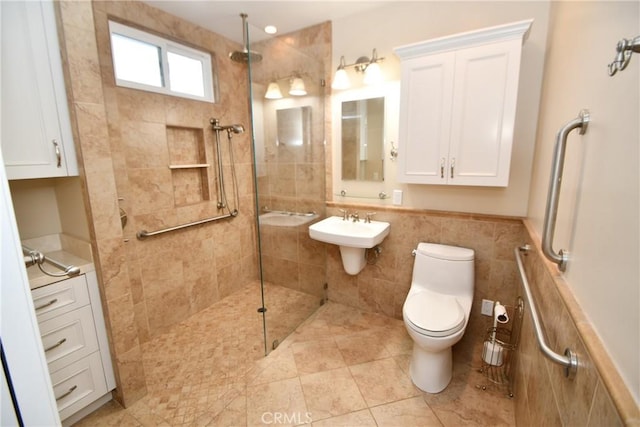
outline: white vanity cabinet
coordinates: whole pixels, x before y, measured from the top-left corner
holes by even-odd
[[[46,178],[78,175],[77,161],[72,137],[53,2],[47,1],[0,1],[1,14],[2,110],[2,150],[8,179]]]
[[[115,388],[115,380],[113,372],[95,272],[90,271],[85,274],[43,286],[32,290],[32,294],[39,328],[60,417],[64,424],[70,424],[105,402],[111,399],[110,391]]]
[[[396,48],[395,51],[401,59],[401,82],[398,163],[398,181],[407,183],[448,185],[507,186],[508,182],[518,90],[521,48],[532,22],[528,20],[432,40]]]

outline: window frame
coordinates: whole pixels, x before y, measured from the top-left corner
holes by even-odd
[[[211,53],[188,46],[145,31],[110,19],[108,22],[109,26],[109,41],[110,41],[115,84],[118,86],[184,98],[212,103],[216,102],[213,69],[212,65],[213,61]],[[157,47],[160,53],[159,70],[162,86],[159,87],[138,82],[118,78],[116,71],[116,54],[113,48],[112,36],[115,34]],[[200,96],[176,91],[170,88],[170,71],[168,56],[169,52],[173,54],[198,61],[202,63],[202,81],[204,96]]]

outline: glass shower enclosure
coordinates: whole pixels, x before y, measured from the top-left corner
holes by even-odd
[[[309,238],[308,226],[325,216],[325,106],[324,63],[329,53],[328,43],[317,42],[328,31],[321,25],[312,27],[282,36],[272,37],[249,43],[253,36],[265,33],[247,23],[245,29],[245,44],[250,47],[246,56],[248,65],[254,158],[254,174],[256,194],[257,238],[260,280],[263,300],[262,308],[266,353],[276,348],[279,343],[326,301],[326,250],[323,244]]]

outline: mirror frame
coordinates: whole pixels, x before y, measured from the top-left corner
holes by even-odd
[[[372,87],[366,87],[332,93],[332,140],[333,144],[332,153],[333,179],[332,200],[341,200],[345,198],[335,196],[344,190],[348,198],[351,194],[355,197],[380,200],[378,196],[381,191],[390,196],[392,192],[391,186],[395,181],[396,170],[395,162],[390,160],[391,142],[397,147],[398,133],[400,84],[397,80]],[[383,151],[384,155],[383,170],[383,181],[377,181],[342,180],[342,102],[384,97],[384,124]]]

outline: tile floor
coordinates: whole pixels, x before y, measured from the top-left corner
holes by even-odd
[[[405,331],[403,321],[364,312],[332,302],[323,305],[267,356],[263,358],[262,319],[255,310],[259,305],[259,286],[253,285],[224,299],[144,345],[144,364],[148,388],[148,395],[125,410],[115,402],[110,402],[75,425],[80,427],[91,426],[244,426],[271,425],[352,426],[456,426],[467,425],[506,426],[515,425],[513,401],[505,397],[504,391],[491,387],[483,391],[478,386],[487,383],[476,368],[480,356],[468,357],[476,346],[473,339],[463,340],[454,351],[454,378],[446,390],[434,395],[423,393],[412,384],[408,374],[412,343]],[[280,297],[281,318],[295,319],[294,306],[318,303],[295,292],[277,287],[268,287],[266,293]],[[276,318],[275,309],[266,313]]]

